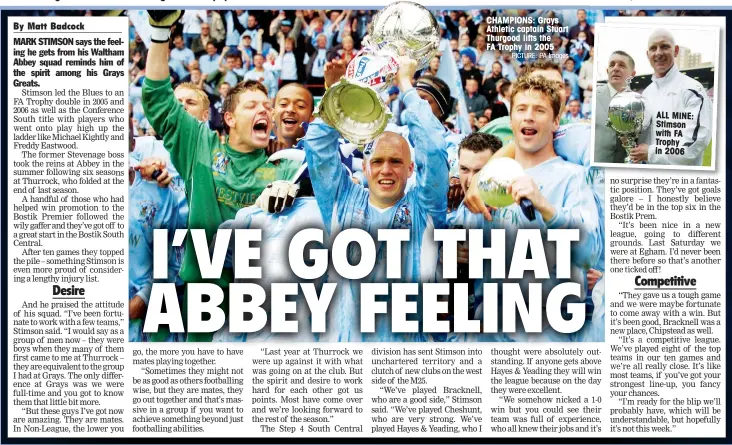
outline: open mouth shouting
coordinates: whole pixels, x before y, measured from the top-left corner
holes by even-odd
[[[269,139],[270,134],[270,130],[271,120],[265,115],[261,115],[255,118],[254,123],[252,130],[252,138],[258,142],[263,142],[265,145]]]
[[[297,118],[288,116],[283,118],[282,117],[281,123],[282,121],[282,129],[287,132],[292,132],[296,130],[299,124],[299,120]]]
[[[538,131],[535,127],[527,126],[526,127],[522,127],[520,131],[523,136],[530,137],[535,136],[538,132]]]

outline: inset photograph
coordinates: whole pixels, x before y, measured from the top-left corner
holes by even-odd
[[[647,23],[637,24],[597,24],[596,29],[595,61],[596,65],[593,99],[594,116],[592,165],[605,167],[622,166],[660,168],[713,170],[716,127],[716,88],[718,77],[720,28],[711,26],[699,26],[663,25],[660,18],[658,26]]]

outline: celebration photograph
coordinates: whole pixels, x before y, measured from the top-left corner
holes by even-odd
[[[647,22],[636,24],[605,23],[599,25],[595,53],[597,66],[594,96],[595,119],[593,133],[593,165],[609,167],[614,166],[714,170],[714,136],[716,129],[716,85],[718,77],[720,31],[718,27],[668,25],[670,18],[657,18],[658,26]]]

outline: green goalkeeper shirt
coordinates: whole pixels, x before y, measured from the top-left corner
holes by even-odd
[[[146,78],[143,83],[142,102],[146,118],[158,134],[162,136],[165,147],[170,153],[172,163],[184,180],[189,207],[188,229],[206,229],[207,238],[210,243],[220,224],[227,220],[234,219],[239,209],[252,205],[268,184],[276,180],[290,179],[301,165],[297,162],[282,160],[276,165],[268,162],[265,150],[261,149],[248,153],[242,153],[235,150],[228,143],[222,144],[217,133],[210,129],[207,124],[191,116],[176,99],[169,79],[157,81]],[[186,282],[198,282],[202,280],[192,241],[192,237],[188,234],[180,276]],[[218,284],[227,286],[232,277],[225,275]]]

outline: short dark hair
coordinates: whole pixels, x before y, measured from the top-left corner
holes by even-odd
[[[233,112],[238,104],[239,95],[247,91],[259,91],[268,96],[267,88],[260,82],[251,80],[246,80],[235,85],[224,100],[223,112]]]
[[[312,92],[308,88],[301,84],[296,82],[291,82],[281,87],[275,97],[275,100],[277,100],[281,92],[286,88],[293,87],[298,88],[303,90],[307,93],[310,98],[311,107],[310,110],[311,114],[314,110],[314,98]]]
[[[631,70],[635,69],[635,63],[633,58],[627,52],[620,50],[616,50],[611,53],[610,58],[614,55],[619,55],[628,58]]]
[[[460,142],[458,149],[458,158],[462,149],[464,149],[472,152],[479,153],[490,150],[492,154],[496,153],[502,146],[501,140],[497,137],[491,134],[485,133],[475,132],[470,134]]]
[[[450,89],[446,82],[437,76],[429,75],[423,75],[415,82],[415,89],[424,91],[434,98],[441,112],[441,116],[437,116],[439,121],[443,123],[452,112],[454,105],[454,101],[450,94]]]

